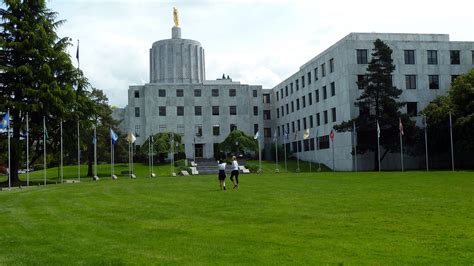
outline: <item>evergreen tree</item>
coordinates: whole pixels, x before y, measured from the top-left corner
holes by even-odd
[[[64,21],[55,21],[57,14],[47,8],[44,0],[4,0],[4,8],[0,9],[1,22],[0,27],[0,111],[10,110],[12,135],[11,144],[11,175],[13,184],[19,183],[18,174],[19,163],[24,144],[20,140],[20,132],[25,129],[25,114],[29,112],[30,122],[30,135],[32,143],[42,138],[42,124],[43,116],[46,117],[48,131],[53,138],[49,140],[50,144],[57,149],[59,142],[59,121],[69,118],[76,106],[76,97],[73,87],[78,85],[83,80],[79,71],[74,68],[66,51],[67,46],[70,45],[69,38],[59,38],[55,31]]]
[[[393,51],[389,46],[379,39],[374,42],[374,47],[372,54],[372,58],[368,65],[366,78],[357,84],[364,88],[360,96],[355,104],[359,109],[359,116],[352,120],[344,122],[334,127],[339,132],[351,132],[355,120],[357,131],[357,152],[362,154],[370,151],[374,151],[374,169],[378,169],[377,128],[376,124],[378,120],[381,132],[380,136],[381,156],[381,162],[388,152],[399,152],[400,147],[399,138],[399,117],[402,121],[405,135],[404,139],[405,147],[410,147],[415,138],[416,130],[414,123],[407,116],[398,110],[407,103],[397,101],[402,92],[401,90],[393,86],[391,73],[395,70],[395,66],[391,57]]]
[[[237,153],[241,152],[245,152],[258,151],[258,146],[257,141],[251,136],[246,135],[245,133],[239,130],[233,130],[226,138],[223,142],[219,144],[219,149],[226,152]]]

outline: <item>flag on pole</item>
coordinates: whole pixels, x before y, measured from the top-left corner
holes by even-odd
[[[285,140],[289,140],[289,134],[288,130],[286,131],[284,131],[284,137],[287,139]]]
[[[8,129],[9,114],[7,111],[0,122],[0,129]]]
[[[294,140],[297,140],[298,136],[298,131],[295,131],[294,138]]]
[[[403,126],[401,119],[400,117],[399,119],[399,130],[401,135],[403,136],[404,135]]]
[[[92,144],[96,144],[97,142],[96,136],[94,135],[92,139]]]
[[[277,141],[277,130],[274,131],[273,142],[275,142]]]
[[[78,62],[78,65],[80,61],[79,58],[79,39],[78,42],[76,53],[76,58]]]
[[[310,132],[309,128],[307,129],[305,129],[303,137],[304,140],[308,139],[310,136]]]
[[[110,136],[113,144],[116,144],[118,139],[118,137],[116,133],[111,129],[110,130]]]
[[[133,133],[129,132],[126,138],[127,141],[131,143],[134,143],[136,140],[136,138]]]
[[[380,138],[380,129],[378,121],[377,122],[377,137]]]
[[[334,130],[332,129],[329,136],[330,136],[331,141],[334,141]]]
[[[259,139],[260,136],[259,131],[257,131],[254,137],[254,139],[257,139],[255,140]]]

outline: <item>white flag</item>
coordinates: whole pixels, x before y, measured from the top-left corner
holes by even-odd
[[[304,131],[303,139],[305,140],[309,138],[310,137],[310,133],[309,128]]]
[[[275,142],[277,141],[277,130],[274,131],[273,142]]]
[[[259,134],[260,136],[259,131],[257,131],[254,137],[254,139],[259,139]]]
[[[377,122],[377,137],[380,138],[380,129],[378,121]]]
[[[126,138],[127,141],[133,143],[136,141],[136,138],[133,133],[129,132]]]

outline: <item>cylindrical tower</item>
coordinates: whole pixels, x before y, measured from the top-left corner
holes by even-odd
[[[181,28],[176,26],[172,27],[172,39],[161,40],[154,43],[150,51],[150,83],[172,83],[189,84],[202,83],[205,79],[205,69],[204,50],[198,41],[186,39],[181,39]]]

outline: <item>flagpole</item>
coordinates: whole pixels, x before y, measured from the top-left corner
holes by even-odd
[[[296,139],[297,143],[296,141],[297,151],[297,167],[296,172],[300,172],[299,157],[299,140],[297,140],[297,136],[296,134]]]
[[[111,149],[110,147],[111,153],[111,177],[113,178],[114,173],[113,164],[113,149],[112,134],[109,135],[111,135],[110,137],[110,141]],[[112,129],[109,130],[112,132]]]
[[[8,144],[8,175],[9,189],[11,189],[11,153],[10,136],[10,116],[9,107],[7,110],[7,126]]]
[[[98,177],[97,174],[97,142],[96,129],[96,125],[94,125],[94,169],[95,167],[94,172],[94,176],[97,177]]]
[[[401,168],[402,172],[404,171],[404,167],[403,152],[403,144],[402,127],[401,118],[398,119],[400,119],[399,128],[400,145],[401,162]]]
[[[64,182],[63,177],[63,122],[61,118],[60,123],[60,142],[61,156],[60,165],[61,183],[63,183]]]
[[[426,171],[429,171],[429,166],[428,159],[429,161],[428,154],[428,150],[427,133],[427,120],[426,116],[424,116],[425,128],[424,127],[425,139],[425,148],[426,164]]]
[[[151,135],[149,137],[148,150],[148,154],[149,166],[148,164],[149,168],[149,176],[151,179]]]
[[[78,180],[80,183],[80,123],[78,118],[77,123],[77,150],[78,166]]]
[[[275,171],[277,172],[279,171],[278,166],[278,142],[276,137],[275,140],[275,147],[276,159],[275,157],[276,166],[275,164],[276,168]]]
[[[258,171],[259,173],[262,172],[261,163],[261,148],[260,139],[260,135],[258,141],[259,157],[259,169]]]
[[[335,153],[334,149],[335,151],[334,142],[334,137],[332,140],[332,162],[333,160],[332,164],[333,172],[335,172]]]
[[[356,173],[358,171],[357,154],[357,145],[356,128],[355,121],[353,121],[353,135],[354,151],[355,168]]]
[[[43,156],[44,154],[44,185],[46,185],[46,180],[47,176],[46,171],[46,129],[45,116],[43,116],[43,126],[44,130],[43,135],[44,153]]]
[[[378,129],[377,134],[377,141],[378,157],[378,164],[379,172],[381,172],[380,157],[380,148],[379,137],[380,139],[379,126],[378,122],[377,120],[377,125]]]
[[[287,167],[287,159],[286,150],[286,146],[287,146],[285,142],[284,145],[284,152],[285,166],[285,171],[288,172]]]
[[[26,149],[26,160],[27,160],[26,164],[27,172],[26,170],[27,180],[27,186],[29,186],[29,115],[27,111],[26,116],[26,140],[27,144]]]
[[[450,136],[451,151],[451,155],[452,171],[454,171],[455,170],[454,161],[453,143],[452,128],[452,116],[450,111],[449,114],[449,120]]]
[[[319,158],[320,156],[320,152],[318,152],[318,157],[317,155],[318,159],[317,157],[318,161],[318,172],[322,171],[321,170],[321,158]],[[318,133],[320,132],[317,132],[316,137],[316,150],[319,151],[319,146]]]

